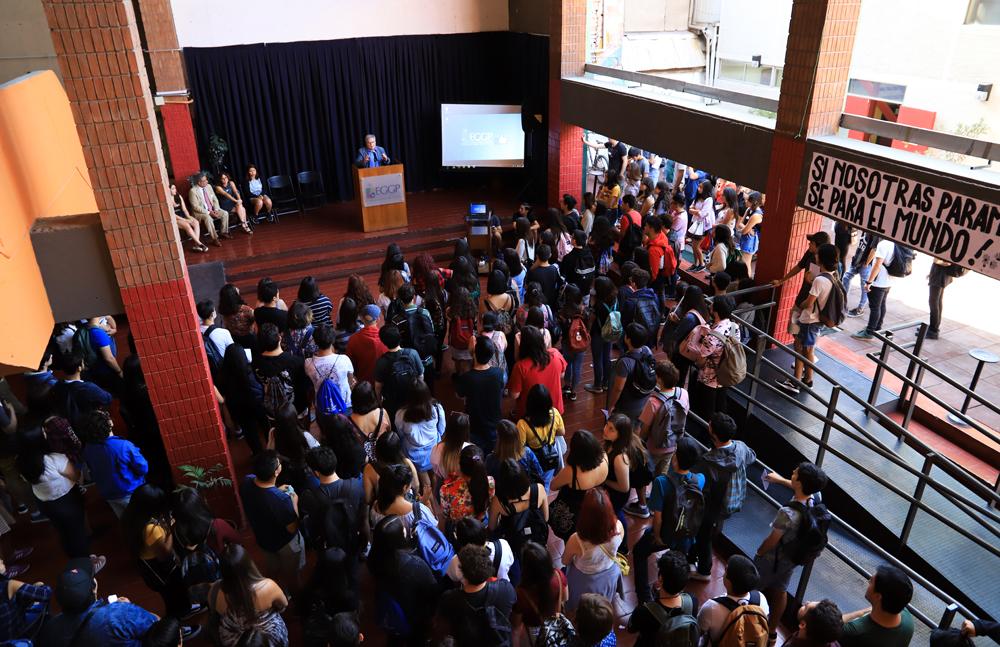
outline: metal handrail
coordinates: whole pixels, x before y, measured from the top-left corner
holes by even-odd
[[[867,548],[884,560],[900,569],[930,593],[946,604],[946,608],[953,606],[968,620],[978,620],[977,616],[966,607],[955,600],[931,582],[832,512],[830,512],[832,521]],[[827,547],[834,555],[862,576],[869,578],[873,575],[832,543],[828,543]],[[753,481],[747,478],[747,484],[767,502],[775,508],[779,508],[783,505]],[[811,565],[805,567],[798,583],[797,596],[801,601],[811,576]],[[916,618],[931,628],[940,626],[910,604],[906,606]],[[706,421],[695,413],[690,411],[689,417],[707,430],[708,425]],[[754,462],[767,472],[776,472],[758,458]],[[697,439],[692,437],[702,449],[710,449]]]
[[[935,465],[959,480],[968,480],[967,486],[987,501],[1000,502],[1000,494],[994,491],[978,477],[955,463],[947,457],[936,453],[926,444],[865,399],[848,390],[841,391],[865,409],[867,415],[874,415],[878,420],[898,437],[905,437],[908,443],[923,455],[936,454],[939,461]],[[818,375],[831,384],[838,384],[837,380],[811,362],[805,357],[767,333],[738,317],[734,316],[737,321],[759,336],[763,337],[770,343],[780,348],[793,357],[802,361],[813,370],[814,374]],[[786,375],[790,375],[768,359],[762,358]],[[807,391],[823,403],[822,398],[806,386]]]

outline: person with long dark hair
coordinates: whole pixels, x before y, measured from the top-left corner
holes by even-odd
[[[361,475],[366,464],[365,441],[358,432],[351,419],[344,415],[320,415],[317,421],[319,425],[321,436],[321,444],[334,450],[337,457],[337,475],[343,479],[354,478]]]
[[[415,492],[420,490],[418,473],[412,462],[404,453],[402,441],[397,433],[390,429],[385,433],[381,434],[375,444],[375,460],[364,467],[363,477],[365,492],[365,500],[367,505],[371,506],[375,501],[381,474],[393,465],[405,465],[408,469],[411,476],[410,489]]]
[[[430,473],[432,468],[430,456],[433,449],[440,441],[445,429],[446,419],[443,406],[432,397],[429,387],[423,380],[418,380],[410,387],[406,405],[397,411],[395,418],[395,426],[403,440],[405,449],[408,456],[419,471],[422,493],[430,490]]]
[[[668,315],[668,320],[664,328],[661,339],[663,349],[677,369],[679,374],[678,386],[684,386],[687,379],[689,371],[693,366],[697,372],[697,366],[680,352],[681,345],[696,326],[707,323],[709,319],[709,309],[702,289],[695,285],[689,285],[684,289],[682,297],[678,305]]]
[[[523,625],[533,643],[536,638],[543,622],[561,612],[568,597],[568,588],[565,576],[561,570],[554,567],[552,558],[545,546],[530,541],[524,547],[520,556],[520,581],[516,590],[517,598],[511,616],[511,623],[515,630]]]
[[[714,229],[714,246],[710,255],[710,259],[706,270],[711,274],[725,271],[729,258],[735,255],[735,250],[730,227],[723,224],[718,224]]]
[[[691,240],[691,246],[694,258],[694,264],[687,269],[694,272],[704,270],[705,266],[703,252],[701,245],[703,238],[711,233],[715,224],[715,217],[713,193],[713,186],[711,181],[705,179],[699,184],[695,200],[688,210],[690,217],[690,225],[688,230]]]
[[[547,489],[558,467],[558,461],[553,462],[552,457],[558,458],[557,436],[565,436],[566,431],[561,413],[554,407],[551,392],[542,384],[536,384],[529,390],[525,403],[524,416],[517,422],[517,429],[520,441],[529,448],[534,455],[541,470],[542,482]]]
[[[207,602],[208,587],[220,577],[217,568],[218,557],[227,545],[241,543],[239,535],[229,523],[214,516],[198,492],[194,488],[183,486],[174,491],[171,497],[171,508],[173,523],[173,547],[184,568],[185,563],[184,580],[192,600],[199,603]]]
[[[348,279],[345,291],[338,306],[338,313],[344,299],[351,298],[355,301],[359,309],[361,309],[370,304],[376,303],[375,299],[372,295],[363,277],[359,274],[351,274]]]
[[[611,386],[611,352],[613,341],[606,339],[602,333],[611,314],[619,312],[618,301],[618,290],[613,281],[607,276],[598,276],[594,283],[595,294],[593,299],[591,309],[592,317],[590,326],[592,359],[594,370],[594,378],[592,383],[583,386],[589,393],[602,394]]]
[[[317,482],[306,467],[305,457],[307,450],[320,444],[311,433],[301,428],[295,408],[291,403],[286,403],[279,408],[273,427],[269,430],[266,448],[277,451],[281,460],[282,468],[277,485],[290,485],[298,492],[317,486]]]
[[[276,223],[276,217],[273,211],[273,206],[271,198],[266,194],[266,186],[258,174],[258,170],[254,164],[248,164],[246,171],[246,181],[249,194],[249,198],[254,210],[253,218],[255,222],[259,221],[261,211],[266,210],[266,218]]]
[[[470,444],[470,418],[466,413],[452,412],[448,414],[444,433],[440,442],[433,448],[430,458],[436,483],[440,484],[459,473],[459,461],[462,450]]]
[[[379,288],[384,288],[383,279],[387,276],[390,271],[395,270],[399,271],[404,282],[409,282],[411,276],[410,267],[405,261],[400,246],[396,243],[390,243],[386,249],[385,256],[380,268]]]
[[[261,434],[266,425],[267,416],[262,403],[263,388],[251,367],[247,350],[237,342],[227,347],[221,368],[218,387],[223,396],[226,406],[234,420],[242,431],[243,436],[254,455],[262,451]]]
[[[650,481],[651,474],[648,468],[648,459],[638,436],[635,432],[632,417],[614,412],[608,419],[602,432],[605,452],[609,463],[608,475],[604,484],[617,516],[624,523],[624,509],[631,489],[643,489]]]
[[[275,581],[263,576],[247,551],[240,545],[232,544],[223,551],[220,561],[221,578],[209,591],[209,604],[211,611],[210,627],[214,627],[218,643],[224,647],[241,647],[248,644],[261,644],[270,647],[286,647],[289,643],[287,628],[281,614],[288,605],[288,600],[281,588]]]
[[[239,290],[233,283],[227,283],[220,288],[218,303],[216,310],[221,317],[221,323],[231,334],[235,342],[247,348],[253,348],[255,344],[254,321],[254,312],[252,307],[244,302]]]
[[[533,326],[525,326],[521,332],[521,341],[519,351],[519,358],[512,368],[508,384],[509,395],[517,401],[516,413],[519,418],[524,416],[526,407],[527,395],[537,383],[546,387],[551,395],[555,409],[562,413],[564,409],[562,390],[562,376],[566,369],[567,363],[560,352],[553,348],[546,349],[543,335],[540,329]]]
[[[518,252],[512,248],[505,248],[502,253],[503,259],[507,266],[511,281],[517,288],[519,301],[523,301],[525,295],[524,282],[527,272],[526,266],[522,261]]]
[[[593,434],[586,430],[579,430],[571,437],[565,459],[566,465],[556,474],[550,485],[550,491],[558,491],[557,497],[550,505],[550,525],[554,533],[566,542],[576,529],[578,515],[584,496],[588,490],[600,486],[606,481],[609,466],[602,442]]]
[[[439,491],[442,511],[447,523],[452,524],[465,517],[470,516],[481,522],[485,520],[495,488],[494,479],[487,474],[482,452],[476,445],[470,445],[461,450],[459,458],[459,471],[444,482]]]
[[[528,448],[516,425],[508,419],[502,419],[497,427],[497,436],[495,448],[486,458],[487,473],[496,478],[503,463],[508,460],[512,460],[519,464],[533,483],[544,483],[543,471],[534,452]]]
[[[388,645],[424,645],[431,626],[439,594],[438,582],[428,564],[410,551],[411,543],[409,533],[412,523],[395,515],[388,515],[380,520],[373,530],[373,542],[367,563],[375,581],[376,615],[379,619],[379,625],[388,635]],[[391,613],[397,606],[399,611]]]
[[[347,347],[351,337],[362,327],[362,323],[360,319],[360,312],[357,303],[351,297],[345,297],[340,304],[335,328],[333,330],[333,347],[336,353],[341,354],[346,353]]]
[[[505,538],[513,548],[515,556],[519,555],[527,542],[531,541],[546,542],[548,535],[547,524],[538,529],[537,521],[547,522],[549,517],[548,498],[544,485],[533,480],[517,461],[508,458],[500,465],[495,496],[491,502],[489,517],[489,528],[499,537]],[[511,580],[516,584],[519,579],[519,568],[515,568]],[[531,509],[537,507],[537,513]]]
[[[306,276],[301,280],[297,296],[297,301],[306,304],[312,313],[312,322],[314,326],[329,324],[331,323],[331,314],[333,306],[331,300],[321,291],[317,282],[313,276]]]
[[[747,196],[747,208],[741,220],[737,223],[735,232],[737,240],[737,246],[750,276],[754,276],[752,261],[759,248],[760,238],[760,227],[762,223],[764,214],[762,207],[763,197],[759,191],[751,191]]]
[[[412,527],[415,521],[414,507],[420,506],[419,514],[421,518],[436,524],[437,520],[429,507],[420,501],[414,501],[407,495],[413,492],[412,487],[413,476],[410,467],[405,464],[394,464],[379,470],[379,477],[377,485],[375,499],[370,510],[370,520],[373,527],[385,516],[394,515],[398,516],[406,523],[408,527]]]
[[[371,383],[362,381],[354,385],[351,395],[352,408],[349,418],[362,441],[367,464],[376,461],[375,447],[379,438],[391,429],[390,417],[387,411],[382,407],[374,388]]]

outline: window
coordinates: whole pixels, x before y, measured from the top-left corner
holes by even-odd
[[[897,103],[902,103],[905,95],[906,87],[907,86],[853,78],[849,80],[848,93],[876,99],[880,99]]]
[[[970,0],[969,7],[964,24],[995,25],[1000,25],[1000,0]]]
[[[751,84],[772,87],[780,86],[783,68],[765,65],[756,68],[748,62],[720,59],[718,77],[725,80],[745,82]]]

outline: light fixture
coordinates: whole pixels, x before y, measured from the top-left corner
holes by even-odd
[[[990,97],[993,85],[991,82],[986,84],[979,84],[977,88],[976,98],[981,101],[984,102],[988,101]]]
[[[751,67],[757,68],[761,67],[762,59],[762,55],[755,55],[751,57]]]

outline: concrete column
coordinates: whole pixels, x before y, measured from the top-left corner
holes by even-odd
[[[224,465],[234,473],[214,395],[178,234],[167,199],[166,174],[132,1],[42,0],[82,146],[121,295],[142,365],[170,464]],[[239,516],[236,491],[217,489],[211,493],[219,516]]]
[[[557,206],[560,195],[569,193],[580,199],[583,182],[582,166],[583,160],[582,128],[568,124],[563,124],[560,115],[560,78],[565,75],[582,75],[586,52],[586,0],[551,0],[550,10],[549,79],[548,177],[547,188],[548,206]]]
[[[769,167],[762,246],[768,253],[758,255],[756,276],[760,282],[782,277],[801,257],[808,245],[805,236],[819,229],[821,221],[820,214],[796,207],[796,196],[805,154],[805,141],[808,136],[834,134],[837,130],[846,92],[861,0],[794,0],[790,23],[776,126]],[[797,277],[781,289],[775,321],[775,337],[790,342],[790,336],[785,332],[795,296],[802,280]]]

